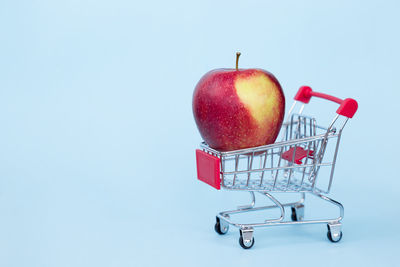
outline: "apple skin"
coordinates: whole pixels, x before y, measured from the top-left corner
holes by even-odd
[[[204,141],[211,147],[219,151],[229,151],[269,144],[273,143],[278,135],[283,121],[285,108],[285,98],[281,87],[277,79],[270,73],[261,69],[216,69],[205,74],[200,80],[194,90],[192,106],[195,120],[200,133]]]

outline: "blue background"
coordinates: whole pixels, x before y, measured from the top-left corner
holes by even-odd
[[[168,264],[176,266],[254,266],[282,264],[320,266],[352,265],[375,266],[379,264],[394,266],[398,264],[399,230],[399,195],[397,122],[399,90],[399,5],[394,1],[130,1],[71,0],[67,1],[6,1],[0,4],[0,266],[160,266]],[[235,67],[235,51],[241,51],[240,67],[257,67],[269,70],[280,80],[289,105],[300,84],[308,84],[316,90],[342,97],[352,97],[359,101],[359,111],[344,130],[331,196],[345,204],[345,215],[342,241],[335,245],[326,240],[326,225],[295,226],[255,229],[256,245],[250,250],[242,250],[237,243],[238,231],[233,229],[225,236],[218,236],[213,229],[216,212],[249,201],[246,194],[215,190],[196,180],[194,152],[201,140],[192,116],[191,103],[194,86],[206,71],[221,67]],[[337,106],[315,99],[305,113],[331,119]],[[335,213],[316,201],[306,206],[306,216],[313,214],[330,215]]]

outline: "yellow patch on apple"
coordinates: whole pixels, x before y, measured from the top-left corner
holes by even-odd
[[[239,98],[244,105],[249,109],[252,116],[258,123],[262,123],[275,108],[279,101],[277,101],[279,91],[275,84],[263,73],[257,73],[257,74],[245,77],[238,76],[235,81],[235,86],[236,92]]]

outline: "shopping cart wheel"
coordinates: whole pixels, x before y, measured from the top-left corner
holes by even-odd
[[[291,212],[292,210],[291,217],[292,221],[302,221],[304,217],[304,206],[303,204],[299,204],[291,207]]]
[[[330,241],[334,243],[335,243],[340,241],[342,237],[341,225],[340,223],[338,224],[328,224],[328,229],[327,236]]]
[[[239,238],[239,243],[242,248],[246,249],[250,249],[254,244],[254,237],[252,238],[250,242],[246,242],[246,243],[244,242],[242,237]]]
[[[240,229],[240,234],[239,243],[242,248],[246,249],[250,249],[254,244],[253,229],[251,228],[243,228],[245,229]]]
[[[229,229],[229,225],[227,223],[223,222],[221,222],[220,218],[216,217],[216,221],[215,226],[214,228],[217,233],[221,235],[223,235],[227,233]]]

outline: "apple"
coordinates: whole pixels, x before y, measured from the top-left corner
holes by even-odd
[[[270,72],[260,69],[238,69],[238,62],[240,53],[236,53],[236,69],[215,69],[205,74],[200,80],[194,90],[192,106],[195,120],[200,133],[204,141],[211,147],[219,151],[228,151],[270,144],[274,142],[280,130],[284,116],[285,106],[285,99],[281,86],[276,78]]]

